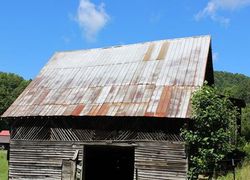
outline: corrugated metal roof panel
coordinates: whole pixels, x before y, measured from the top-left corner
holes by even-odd
[[[201,86],[204,82],[210,44],[210,36],[201,36],[199,37],[193,37],[158,41],[113,47],[67,52],[60,52],[55,54],[39,74],[16,100],[8,110],[4,113],[3,117],[34,116],[123,116],[146,116],[180,118],[186,118],[190,116],[190,108],[189,106],[192,92]]]

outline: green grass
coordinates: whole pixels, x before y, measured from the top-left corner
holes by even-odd
[[[7,155],[7,151],[0,150],[0,180],[7,180],[8,178],[8,166]]]
[[[250,178],[250,163],[246,163],[241,167],[236,169],[236,180],[249,180]],[[218,180],[233,180],[233,175],[232,173],[228,173],[226,176],[220,177],[219,176]]]

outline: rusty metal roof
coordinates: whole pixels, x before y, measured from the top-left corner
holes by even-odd
[[[8,130],[4,130],[0,131],[0,136],[10,136],[10,131]]]
[[[36,78],[30,84],[3,115],[3,117],[38,116],[148,116],[159,117],[186,118],[190,116],[190,109],[189,105],[192,92],[202,85],[205,79],[206,68],[210,46],[210,36],[200,36],[198,37],[193,37],[156,41],[136,44],[86,50],[67,52],[59,52],[54,55]]]

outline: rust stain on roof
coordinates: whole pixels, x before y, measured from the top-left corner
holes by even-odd
[[[155,46],[154,43],[150,43],[147,50],[143,59],[145,61],[149,61],[151,58],[152,53]]]
[[[167,115],[168,108],[171,98],[171,88],[169,87],[164,87],[164,88],[161,95],[159,104],[158,105],[156,112],[157,116],[161,117],[165,117],[163,116]]]
[[[85,105],[81,104],[77,106],[75,106],[77,107],[73,110],[71,115],[76,116],[78,116],[81,112],[83,110],[84,106]]]
[[[104,103],[101,107],[97,114],[97,115],[101,116],[105,116],[107,113],[109,109],[110,105],[108,103]]]
[[[163,43],[161,47],[161,49],[158,55],[157,60],[161,60],[165,59],[165,57],[167,53],[169,47],[169,43],[167,41]]]
[[[193,37],[165,40],[106,48],[93,49],[87,50],[56,53],[50,60],[40,73],[1,117],[38,116],[128,116],[147,116],[156,117],[185,118],[190,117],[190,105],[191,94],[198,88],[203,85],[205,77],[207,63],[211,40],[209,36],[201,36],[197,37]]]

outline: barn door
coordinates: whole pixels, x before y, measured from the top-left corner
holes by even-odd
[[[108,146],[85,146],[84,149],[84,175],[83,173],[84,180],[97,180],[101,179],[116,180],[133,180],[134,170],[134,148],[132,147],[109,146]]]

